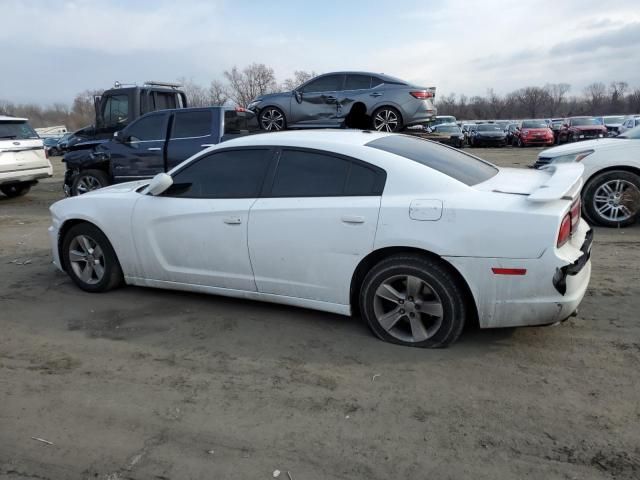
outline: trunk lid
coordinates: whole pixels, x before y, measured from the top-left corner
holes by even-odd
[[[45,152],[42,139],[0,139],[0,173],[15,172],[40,168],[47,168],[49,165]]]

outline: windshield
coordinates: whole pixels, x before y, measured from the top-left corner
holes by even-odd
[[[483,124],[477,126],[477,130],[480,131],[497,131],[501,132],[503,129],[499,125],[493,124]]]
[[[435,132],[445,133],[460,133],[459,127],[446,125],[442,125],[434,128]]]
[[[498,173],[497,167],[473,156],[448,147],[421,138],[404,135],[391,135],[368,142],[366,146],[374,148],[407,158],[440,172],[469,186],[484,182]]]
[[[522,121],[522,128],[548,128],[548,126],[545,121],[533,120]]]
[[[26,121],[17,120],[19,121],[4,121],[0,122],[0,139],[14,139],[18,140],[31,139],[39,139],[38,135]]]
[[[454,123],[456,122],[456,118],[452,116],[449,116],[445,117],[437,117],[434,122],[436,125],[441,124],[450,123]]]
[[[595,118],[574,118],[576,119],[571,119],[571,125],[576,126],[578,126],[600,125],[600,124]]]
[[[624,132],[624,133],[617,136],[616,138],[635,139],[640,139],[640,126],[633,128]]]
[[[613,116],[611,117],[604,117],[604,124],[621,124],[625,121],[623,116]]]

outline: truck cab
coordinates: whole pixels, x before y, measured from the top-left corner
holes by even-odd
[[[220,107],[205,107],[154,111],[147,114],[134,121],[123,129],[112,134],[112,139],[95,145],[92,149],[71,151],[64,156],[67,169],[65,176],[64,189],[67,195],[79,195],[111,184],[150,178],[158,173],[168,171],[193,155],[208,147],[229,139],[259,131],[257,120],[253,113],[240,108]]]

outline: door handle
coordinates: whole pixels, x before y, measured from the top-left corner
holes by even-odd
[[[227,217],[223,220],[225,224],[233,225],[240,224],[242,223],[240,217]]]
[[[374,97],[378,97],[383,95],[383,93],[379,92],[373,92],[375,93],[371,93],[370,96]]]
[[[163,150],[159,147],[152,147],[148,148],[148,151],[159,151]]]
[[[333,96],[326,96],[325,98],[328,103],[333,103],[337,102],[337,98]]]
[[[341,219],[343,223],[354,224],[360,224],[365,222],[365,218],[363,216],[349,215],[345,215],[341,217]]]

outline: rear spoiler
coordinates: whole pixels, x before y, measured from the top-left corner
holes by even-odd
[[[539,170],[551,172],[551,177],[528,196],[528,200],[534,202],[545,202],[563,199],[572,200],[580,191],[583,185],[582,175],[585,167],[579,163],[561,163],[548,165]]]

